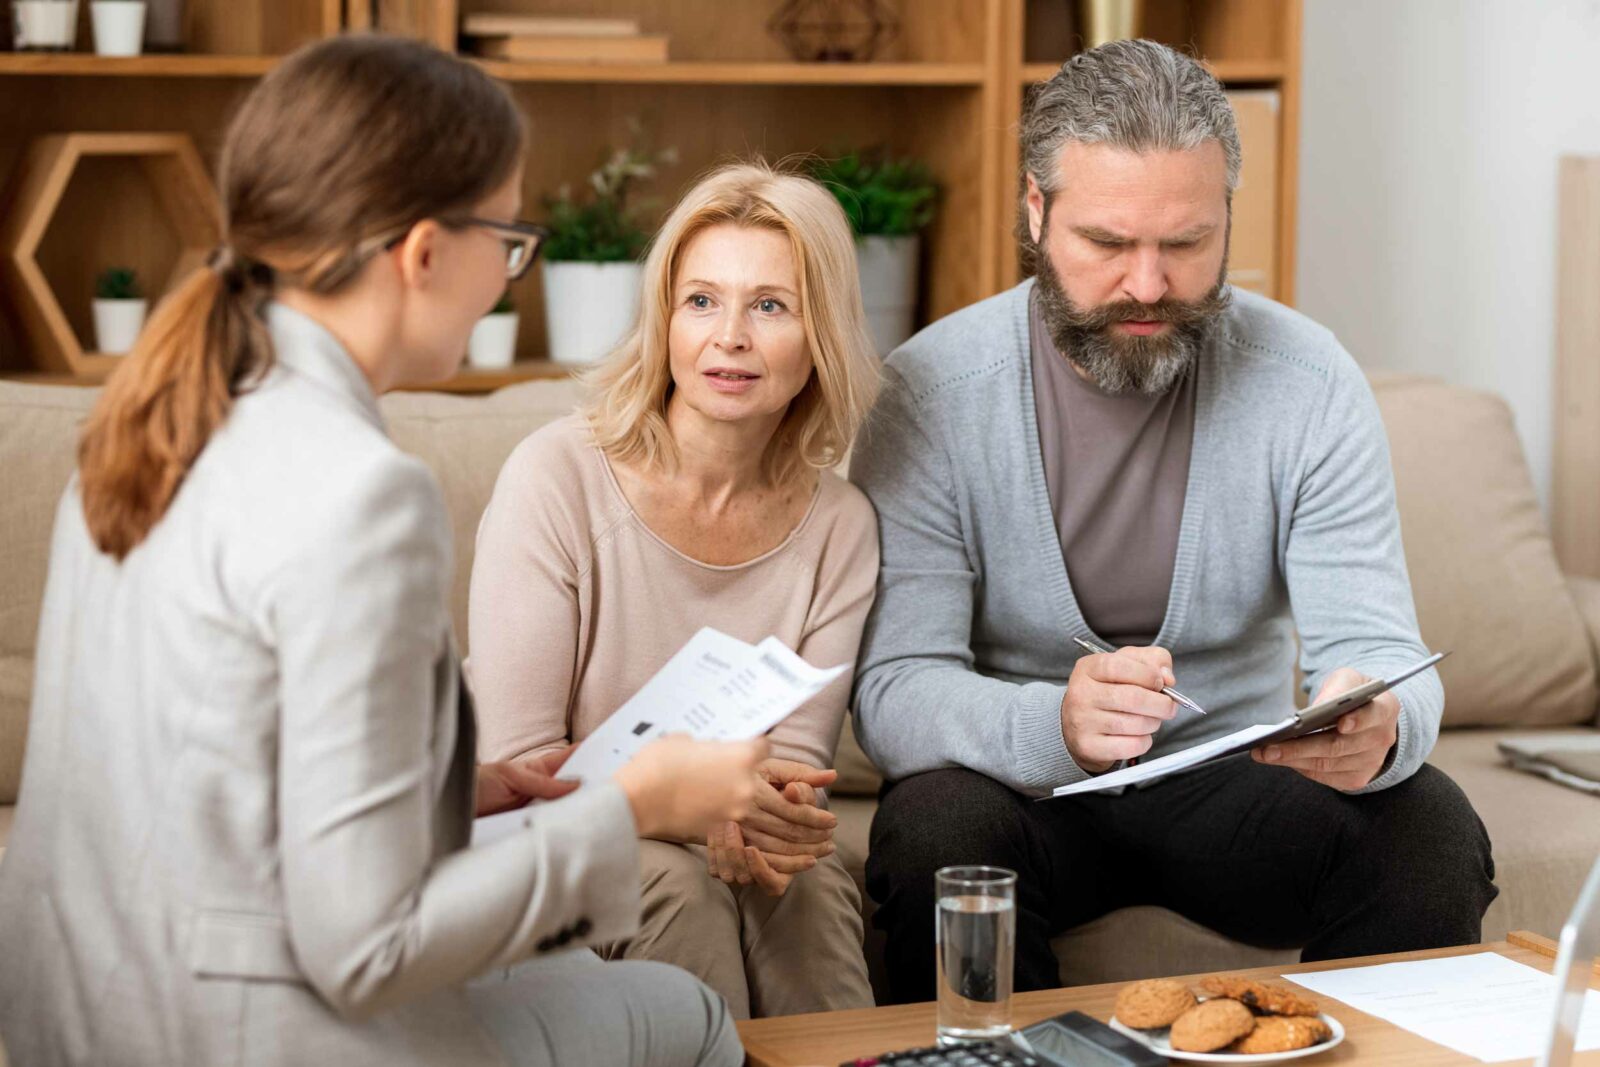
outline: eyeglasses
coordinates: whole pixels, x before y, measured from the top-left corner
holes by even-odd
[[[544,242],[552,232],[545,226],[522,220],[506,222],[473,216],[454,216],[437,220],[444,225],[452,228],[475,227],[489,230],[500,238],[505,248],[507,281],[515,281],[524,277],[535,261]],[[374,248],[358,249],[358,259],[363,260],[378,248],[391,249],[400,243],[410,231],[409,226],[400,232],[378,239]]]
[[[504,222],[472,216],[461,216],[439,220],[446,225],[455,227],[470,226],[485,229],[499,236],[505,246],[507,279],[514,282],[523,277],[534,263],[543,244],[552,232],[546,227],[535,223],[519,220]]]

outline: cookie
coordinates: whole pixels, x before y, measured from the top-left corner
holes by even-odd
[[[1196,998],[1184,984],[1168,979],[1155,979],[1135,982],[1123,987],[1116,1000],[1114,1011],[1116,1018],[1128,1027],[1139,1029],[1159,1029],[1171,1026],[1178,1017],[1197,1004]]]
[[[1169,1034],[1170,1045],[1175,1050],[1191,1052],[1212,1052],[1228,1046],[1254,1029],[1256,1021],[1250,1010],[1238,1001],[1223,998],[1204,1001],[1186,1011],[1173,1022]]]
[[[1238,1001],[1259,1014],[1272,1015],[1315,1016],[1320,1010],[1316,1001],[1300,996],[1282,986],[1228,975],[1214,975],[1203,979],[1200,984],[1202,990],[1213,996],[1230,998]]]
[[[1306,1016],[1268,1016],[1257,1020],[1253,1031],[1229,1045],[1229,1051],[1246,1054],[1278,1053],[1309,1047],[1331,1039],[1332,1031],[1320,1018]]]

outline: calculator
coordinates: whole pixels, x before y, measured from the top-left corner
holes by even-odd
[[[1073,1011],[1039,1022],[1004,1038],[982,1043],[948,1047],[931,1047],[888,1052],[847,1061],[839,1067],[975,1067],[1165,1067],[1167,1061],[1153,1051],[1084,1013]]]

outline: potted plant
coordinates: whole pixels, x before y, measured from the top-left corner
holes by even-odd
[[[568,185],[544,200],[551,234],[545,243],[542,273],[550,359],[563,363],[586,363],[602,358],[621,341],[638,316],[642,267],[639,260],[649,237],[639,220],[637,206],[628,204],[629,195],[637,184],[654,177],[659,167],[677,159],[671,148],[654,154],[642,148],[636,124],[632,145],[615,150],[589,177],[587,195],[579,199]]]
[[[489,313],[474,326],[469,338],[468,362],[471,367],[484,369],[502,369],[510,366],[514,360],[519,320],[519,316],[508,294],[503,294]]]
[[[103,56],[136,56],[141,54],[146,13],[145,0],[92,0],[91,11],[96,54]]]
[[[920,253],[919,233],[933,218],[938,190],[929,168],[921,162],[853,151],[835,159],[814,161],[810,174],[832,191],[844,210],[855,234],[862,297],[874,346],[885,356],[912,334]]]
[[[98,351],[104,354],[124,354],[132,348],[143,326],[147,309],[147,301],[142,297],[135,272],[126,267],[114,267],[104,271],[97,277],[93,313]]]

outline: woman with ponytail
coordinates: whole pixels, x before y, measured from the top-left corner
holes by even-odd
[[[471,65],[416,43],[372,36],[331,39],[288,58],[249,95],[227,133],[220,167],[225,244],[159,308],[140,342],[107,386],[82,433],[78,469],[58,508],[41,626],[22,797],[0,877],[0,1029],[14,1064],[736,1064],[743,1058],[724,1003],[685,972],[657,964],[604,965],[582,946],[629,936],[639,924],[639,838],[690,833],[748,813],[764,745],[658,741],[609,782],[574,786],[553,777],[566,753],[475,766],[475,718],[459,682],[446,605],[452,547],[439,490],[426,469],[388,441],[375,398],[393,386],[443,380],[455,371],[472,325],[537,255],[539,228],[517,221],[526,127],[505,91]],[[519,831],[469,849],[471,817],[533,803]]]

